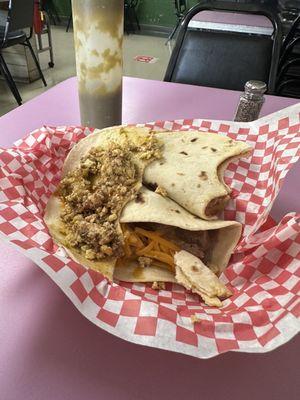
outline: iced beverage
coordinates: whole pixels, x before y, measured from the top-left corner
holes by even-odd
[[[102,128],[109,126],[120,124],[122,116],[122,50],[123,34],[124,0],[72,0],[73,14],[74,34],[79,95],[80,102],[81,120],[82,125],[91,127]]]

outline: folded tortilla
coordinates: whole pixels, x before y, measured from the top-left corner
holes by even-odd
[[[145,184],[153,188],[161,187],[165,190],[168,196],[190,212],[204,219],[216,219],[217,214],[222,211],[230,198],[231,189],[224,183],[224,173],[229,163],[237,160],[242,157],[248,157],[251,152],[251,147],[243,142],[239,142],[215,133],[192,131],[163,131],[154,133],[163,145],[162,159],[151,162],[145,170],[143,178]],[[150,133],[150,128],[132,127],[114,127],[96,131],[82,140],[73,148],[65,162],[64,173],[68,172],[78,165],[81,157],[85,155],[93,146],[97,146],[110,139],[111,135],[117,135],[122,129],[137,135],[146,135]]]
[[[92,148],[97,147],[105,148],[107,146],[112,142],[116,142],[122,144],[129,140],[132,144],[139,145],[140,141],[148,137],[152,132],[149,128],[127,127],[117,126],[119,127],[112,127],[101,130],[96,129],[92,134],[90,134],[76,144],[69,153],[64,163],[62,174],[63,178],[68,172],[72,171],[80,165],[80,161]],[[145,160],[141,160],[137,157],[135,157],[135,161],[141,170],[144,170],[145,166],[149,161],[145,165]]]
[[[164,145],[163,153],[164,161],[158,160],[149,164],[145,170],[144,177],[144,181],[151,186],[158,186],[164,188],[168,196],[190,212],[204,219],[214,219],[218,213],[223,210],[230,197],[231,189],[224,183],[224,173],[229,163],[250,155],[251,149],[246,143],[236,141],[218,134],[195,131],[188,131],[186,132],[160,132],[155,135]]]
[[[131,261],[116,265],[114,272],[114,279],[131,282],[175,282],[200,295],[206,304],[219,307],[223,304],[220,299],[229,297],[232,292],[217,278],[227,266],[231,255],[241,235],[242,226],[238,222],[217,220],[209,221],[203,220],[191,214],[172,200],[162,196],[143,187],[139,192],[138,203],[134,201],[129,202],[123,210],[120,220],[122,224],[130,224],[134,226],[149,226],[155,230],[165,231],[166,238],[181,246],[184,250],[176,252],[174,257],[175,265],[175,271],[166,270],[153,260],[151,266],[142,268],[137,261]],[[205,255],[202,261],[198,256],[191,253],[198,249],[204,249]]]
[[[138,148],[142,148],[150,137],[150,130],[130,129],[120,128],[109,128],[102,131],[100,135],[92,135],[88,136],[76,144],[69,154],[65,161],[62,173],[62,178],[66,177],[68,173],[74,171],[80,164],[82,157],[88,153],[93,148],[107,149],[113,142],[125,147],[129,144]],[[113,257],[108,257],[102,260],[89,260],[77,249],[67,244],[65,227],[60,217],[64,207],[62,201],[55,192],[48,201],[45,212],[44,219],[51,235],[56,243],[63,246],[67,252],[74,260],[87,267],[100,272],[112,282],[114,269],[117,259]],[[138,177],[134,188],[137,193],[142,184],[142,178],[145,166],[151,161],[151,156],[142,158],[137,153],[132,153],[132,159],[134,162]],[[117,221],[117,232],[122,233],[119,221]],[[124,199],[124,205],[132,199],[128,197]]]
[[[123,210],[120,220],[121,224],[127,223],[148,223],[164,225],[172,227],[175,231],[177,227],[182,240],[188,242],[189,234],[193,241],[197,234],[203,232],[213,232],[214,235],[210,245],[210,255],[206,262],[209,267],[219,276],[227,266],[232,253],[240,238],[242,229],[241,224],[235,221],[212,220],[210,221],[203,220],[198,217],[191,214],[186,210],[171,199],[162,196],[143,187],[139,191],[138,203],[135,199],[128,203]],[[172,234],[169,240],[174,240],[174,234]],[[115,272],[115,276],[119,278],[119,272]],[[145,274],[149,270],[145,268]],[[168,238],[168,231],[166,234]]]
[[[166,237],[193,252],[195,247],[199,249],[203,240],[207,243],[205,249],[205,263],[198,257],[185,250],[175,252],[175,271],[171,271],[154,259],[149,267],[141,267],[137,260],[126,260],[116,265],[116,260],[112,259],[89,261],[77,249],[69,247],[65,241],[59,216],[62,210],[62,205],[58,197],[52,196],[48,203],[45,218],[49,230],[55,241],[64,247],[72,259],[87,267],[100,272],[111,280],[117,280],[131,282],[169,282],[178,283],[202,297],[206,304],[219,307],[223,304],[220,300],[228,297],[232,294],[218,278],[218,277],[228,264],[231,255],[241,235],[241,226],[238,222],[230,221],[206,221],[192,215],[173,201],[143,187],[139,192],[138,201],[134,200],[128,203],[123,210],[120,220],[122,225],[139,226],[146,224],[150,225],[152,230],[166,228]],[[176,231],[181,234],[176,239]],[[210,235],[203,237],[208,231]],[[192,238],[192,244],[188,239]]]
[[[173,270],[165,267],[162,262],[151,260],[151,265],[143,266],[138,259],[108,257],[104,259],[88,260],[80,250],[71,246],[66,239],[66,232],[61,217],[64,206],[60,197],[55,193],[48,202],[44,218],[52,236],[58,244],[64,246],[71,258],[85,266],[100,272],[108,278],[132,282],[177,282],[201,296],[207,304],[221,306],[220,298],[227,298],[231,293],[220,281],[218,277],[228,264],[231,255],[241,235],[241,225],[235,221],[207,220],[199,218],[205,214],[208,206],[224,189],[227,195],[230,189],[224,184],[222,175],[226,162],[233,157],[246,153],[248,146],[222,138],[217,140],[218,135],[195,132],[175,133],[161,132],[154,135],[162,145],[163,158],[154,162],[152,158],[142,158],[132,155],[138,172],[138,180],[135,185],[136,198],[123,198],[122,210],[118,216],[117,225],[118,232],[124,236],[123,227],[145,227],[151,231],[162,230],[166,238],[178,246],[175,255],[172,252]],[[116,127],[94,132],[78,143],[70,152],[63,167],[63,178],[80,166],[82,158],[88,154],[92,148],[106,148],[111,142],[124,143],[129,141],[138,147],[152,134],[149,129]],[[147,184],[156,184],[160,190],[152,191],[142,185],[142,176]],[[153,171],[156,171],[156,178],[153,182]],[[184,145],[184,151],[178,146]],[[176,140],[170,139],[173,134]],[[191,208],[195,214],[190,213]],[[180,160],[184,155],[184,161]]]

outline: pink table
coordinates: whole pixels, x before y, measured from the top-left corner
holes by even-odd
[[[112,336],[93,325],[81,315],[50,279],[36,266],[7,245],[0,243],[0,399],[7,400],[30,400],[53,399],[57,400],[132,399],[213,399],[250,400],[255,399],[276,400],[282,399],[295,400],[299,398],[300,386],[298,377],[299,365],[299,337],[272,353],[262,355],[231,353],[210,360],[204,361],[181,355],[133,345]],[[124,83],[124,122],[142,122],[151,120],[200,117],[222,119],[232,119],[239,93],[214,89],[127,78]],[[0,145],[9,146],[26,132],[45,124],[79,124],[78,101],[76,90],[76,82],[73,78],[64,82],[8,114],[0,119]],[[297,205],[299,186],[298,179],[300,171],[299,163],[285,185],[288,196],[282,197],[275,216],[292,209],[290,205]],[[262,114],[269,113],[297,102],[298,100],[268,97]]]

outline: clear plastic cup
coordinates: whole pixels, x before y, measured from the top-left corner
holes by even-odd
[[[81,121],[82,125],[91,127],[102,128],[120,124],[122,119],[122,52],[123,36],[124,0],[72,0],[74,33],[78,87],[80,103]]]

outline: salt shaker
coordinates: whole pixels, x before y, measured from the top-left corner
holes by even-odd
[[[264,98],[263,94],[264,94],[267,88],[265,82],[252,80],[245,83],[245,91],[240,97],[239,103],[236,111],[234,121],[241,122],[248,122],[256,120],[259,116],[260,111],[264,102]]]

